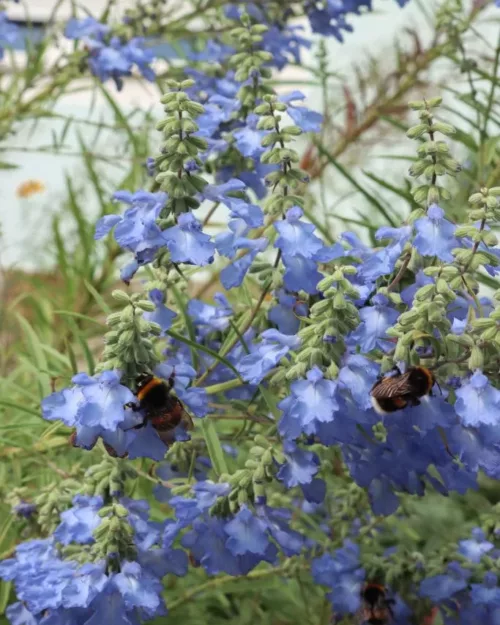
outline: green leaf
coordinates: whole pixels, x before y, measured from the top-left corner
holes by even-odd
[[[388,181],[381,178],[372,173],[365,170],[362,170],[365,175],[372,180],[384,188],[394,193],[408,202],[412,206],[416,206],[416,205],[410,192],[403,188],[397,187],[389,183]]]
[[[264,386],[265,385],[260,384],[259,387],[260,392],[262,395],[266,404],[276,420],[280,419],[281,411],[277,407],[278,402],[281,400],[277,397],[274,393]]]
[[[96,170],[94,166],[94,160],[85,143],[80,133],[78,131],[77,136],[81,152],[88,176],[91,182],[101,208],[101,215],[107,214],[107,203],[105,199],[106,195],[101,184],[101,178]]]
[[[107,328],[106,324],[94,318],[84,314],[72,311],[58,310],[53,310],[54,314],[56,314],[64,316],[73,317],[90,322],[91,323],[99,325],[102,328]]]
[[[84,279],[85,286],[103,312],[107,315],[111,314],[112,311],[109,305],[105,301],[101,295],[91,283]]]
[[[2,161],[0,161],[0,170],[5,170],[16,169],[20,167],[19,165],[6,162]]]
[[[6,582],[2,580],[0,583],[0,614],[4,614],[7,606],[9,602],[10,595],[12,587],[12,582]]]
[[[21,403],[17,403],[17,402],[0,399],[0,405],[5,407],[10,408],[21,411],[34,416],[40,417],[40,410],[26,406],[25,402]]]
[[[190,316],[187,312],[187,308],[185,302],[178,289],[172,284],[172,291],[178,307],[180,315],[181,315],[189,335],[191,341],[196,344],[196,335],[194,326],[192,320]],[[197,370],[199,366],[199,361],[197,348],[190,348],[194,368]]]
[[[214,470],[218,476],[228,472],[223,450],[217,433],[215,422],[207,416],[201,422],[203,434],[207,445],[207,447],[212,464]]]
[[[241,378],[239,373],[232,363],[218,353],[211,349],[203,345],[196,343],[185,337],[171,330],[167,330],[166,334],[178,341],[185,343],[185,344],[198,350],[198,351],[202,351],[210,355],[215,359],[233,371],[240,380]]]
[[[326,157],[330,164],[332,164],[356,189],[375,207],[394,228],[397,224],[395,220],[388,211],[381,203],[378,199],[371,194],[351,176],[351,175],[333,156],[318,143],[315,143],[321,155]]]
[[[33,359],[33,361],[39,371],[38,376],[38,384],[41,399],[50,393],[50,378],[48,373],[46,373],[49,369],[47,360],[39,339],[37,335],[27,320],[19,314],[16,314],[17,320],[21,327]]]

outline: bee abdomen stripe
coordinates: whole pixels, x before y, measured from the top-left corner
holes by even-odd
[[[159,378],[153,377],[146,385],[137,392],[137,398],[138,398],[140,402],[153,388],[162,384],[162,382]]]

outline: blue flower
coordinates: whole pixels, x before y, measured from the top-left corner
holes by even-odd
[[[156,323],[160,326],[162,331],[161,335],[164,336],[167,330],[169,330],[177,314],[165,306],[165,294],[158,289],[152,289],[149,293],[149,299],[155,304],[156,310],[153,312],[144,312],[143,317],[148,321]]]
[[[149,64],[154,60],[154,53],[150,50],[144,48],[145,39],[141,38],[132,38],[122,49],[123,53],[132,63],[136,65],[143,77],[147,80],[151,82],[155,81],[156,76]]]
[[[471,589],[470,593],[471,599],[474,604],[482,604],[496,606],[500,606],[500,589],[498,586],[498,580],[497,575],[490,571],[487,571],[484,576],[482,584],[471,584]]]
[[[84,608],[90,605],[93,600],[99,593],[103,591],[108,581],[108,579],[104,572],[104,567],[103,563],[99,564],[86,563],[79,568],[62,592],[62,604],[66,609],[71,608]]]
[[[464,569],[456,562],[453,562],[448,565],[448,571],[446,574],[438,575],[425,579],[421,582],[419,592],[420,596],[427,597],[436,604],[450,598],[458,592],[465,589],[468,584],[467,580],[470,575],[470,573]]]
[[[285,442],[284,447],[284,451],[286,462],[280,466],[277,474],[277,478],[284,483],[287,488],[292,488],[299,485],[310,484],[317,473],[319,469],[319,459],[316,454],[301,449],[291,442]]]
[[[218,305],[214,306],[197,299],[190,300],[188,304],[188,313],[200,336],[203,337],[215,331],[223,331],[229,327],[230,323],[230,319],[234,314],[231,306],[224,295],[220,293],[215,293],[214,299]]]
[[[191,413],[198,417],[205,417],[210,411],[209,403],[210,397],[205,389],[193,387],[181,391],[179,390],[176,391],[179,398],[186,406],[190,413]]]
[[[103,371],[97,379],[91,379],[82,386],[82,393],[85,401],[78,409],[78,421],[82,426],[93,427],[98,426],[106,430],[115,430],[126,419],[125,404],[135,401],[133,393],[126,387],[120,384],[120,374],[115,371]]]
[[[12,604],[6,608],[5,613],[11,625],[39,625],[39,619],[28,610],[22,602],[17,602]]]
[[[88,508],[99,508],[103,499],[78,496],[74,499],[75,507],[61,518],[62,522],[52,539],[30,541],[18,546],[14,558],[0,563],[0,576],[4,579],[14,581],[18,598],[24,606],[24,610],[17,604],[7,611],[21,624],[32,625],[31,615],[38,615],[44,624],[61,625],[75,625],[107,623],[129,625],[140,617],[141,621],[164,615],[166,610],[162,597],[163,586],[159,579],[172,570],[181,575],[185,573],[186,554],[167,546],[157,548],[161,536],[161,524],[149,521],[147,501],[121,500],[130,512],[126,520],[123,516],[121,522],[130,522],[132,534],[137,550],[138,562],[130,562],[114,557],[112,571],[107,570],[105,561],[80,564],[70,559],[72,552],[66,553],[66,560],[60,557],[58,541],[62,538],[65,545],[89,542],[89,531],[95,524],[95,518],[102,519]]]
[[[91,16],[81,19],[71,18],[67,23],[64,32],[65,37],[75,40],[76,39],[92,39],[102,41],[104,37],[110,30],[109,26],[101,23]]]
[[[279,248],[285,256],[294,256],[297,254],[309,259],[314,257],[323,247],[322,241],[313,234],[315,227],[311,224],[309,224],[300,220],[303,214],[302,210],[297,206],[288,210],[286,214],[286,220],[275,222],[274,226],[279,235],[275,243],[275,247]]]
[[[265,151],[261,144],[262,140],[269,131],[257,130],[258,117],[252,113],[247,117],[246,126],[234,132],[233,134],[237,148],[244,157],[258,158]]]
[[[134,253],[136,262],[126,266],[122,277],[125,281],[129,281],[139,266],[151,262],[154,258],[156,251],[166,243],[162,232],[156,222],[168,198],[164,192],[152,193],[140,190],[133,194],[127,191],[117,191],[112,198],[131,206],[121,215],[107,215],[100,219],[96,225],[95,239],[99,239],[105,236],[114,228],[114,238],[121,247]]]
[[[61,522],[55,531],[54,536],[58,542],[67,545],[71,543],[86,544],[94,542],[93,533],[95,529],[99,526],[102,520],[98,513],[103,504],[103,499],[100,497],[89,497],[81,495],[76,495],[73,500],[74,507],[62,512],[60,516]]]
[[[315,582],[326,586],[332,590],[328,596],[334,605],[335,612],[339,614],[353,614],[359,609],[361,589],[365,578],[365,571],[361,567],[359,559],[359,546],[347,539],[342,548],[336,550],[333,554],[327,553],[318,558],[313,559],[311,566],[312,575]]]
[[[264,554],[268,549],[270,545],[267,533],[267,528],[266,524],[252,513],[249,508],[243,505],[234,518],[225,525],[225,531],[228,536],[227,546],[233,555],[242,555],[247,553]]]
[[[463,540],[459,542],[459,547],[458,552],[472,562],[477,563],[481,561],[482,556],[494,549],[494,544],[486,540],[484,533],[480,528],[476,528],[473,532],[473,538],[471,539]]]
[[[315,261],[305,258],[298,253],[293,256],[283,255],[282,259],[285,266],[285,272],[283,278],[284,284],[287,290],[298,292],[302,290],[309,294],[317,294],[317,285],[323,276],[318,270]]]
[[[134,38],[124,45],[118,37],[112,37],[108,45],[99,40],[88,39],[86,43],[90,50],[88,61],[91,72],[103,83],[111,77],[120,91],[123,85],[123,77],[130,76],[135,63],[146,80],[152,81],[155,79],[155,75],[149,64],[151,63],[154,57],[152,52],[143,48],[144,39]]]
[[[338,379],[340,386],[348,390],[358,406],[364,410],[368,410],[371,406],[370,391],[378,376],[379,372],[379,368],[375,363],[360,355],[354,354],[347,357],[344,365],[339,372]]]
[[[477,370],[468,381],[456,391],[457,399],[455,405],[455,409],[460,418],[464,426],[477,426],[482,424],[489,425],[497,425],[500,418],[500,391],[492,386],[486,376]]]
[[[170,252],[172,261],[192,264],[201,266],[209,264],[213,261],[215,249],[214,244],[210,241],[210,237],[202,232],[201,227],[201,223],[190,213],[184,213],[179,216],[177,225],[163,231],[163,237]]]
[[[350,344],[354,344],[359,346],[361,352],[366,353],[376,348],[386,350],[388,346],[386,330],[394,324],[400,314],[389,305],[389,301],[384,295],[377,295],[372,298],[373,306],[368,306],[360,310],[360,316],[361,322],[357,329],[352,332],[348,339]]]
[[[267,247],[268,243],[267,238],[250,239],[245,236],[250,229],[246,221],[242,219],[232,219],[228,225],[230,232],[225,232],[218,234],[215,238],[215,245],[220,255],[233,259],[238,250],[244,249],[261,252]]]
[[[266,523],[269,534],[278,544],[285,555],[289,557],[293,555],[298,555],[302,550],[306,541],[304,537],[296,531],[290,528],[290,522],[292,518],[292,511],[282,508],[274,508],[262,505],[257,508],[258,516]]]
[[[418,251],[424,256],[437,256],[441,261],[450,262],[453,260],[452,249],[459,247],[459,243],[454,234],[457,227],[444,217],[444,211],[436,204],[432,204],[429,208],[426,216],[417,220],[414,225],[417,235],[414,240],[413,244]]]
[[[293,105],[292,102],[297,101],[301,101],[305,99],[305,95],[299,91],[294,91],[289,94],[284,95],[279,98],[282,102],[288,104],[287,112],[297,126],[305,132],[320,132],[322,124],[323,118],[322,114],[312,111],[305,107]]]
[[[113,577],[113,583],[123,597],[124,604],[127,610],[132,610],[135,608],[141,608],[145,610],[148,615],[161,614],[161,609],[163,602],[161,595],[163,588],[159,580],[144,572],[139,564],[135,562],[126,562],[121,567],[121,572],[117,574]]]
[[[292,383],[291,388],[291,396],[282,401],[278,407],[283,410],[283,416],[278,427],[281,435],[287,438],[296,438],[302,432],[308,434],[315,434],[320,424],[333,422],[340,407],[338,394],[338,382],[322,378],[323,374],[319,368],[315,367],[307,373],[307,380],[299,380]]]
[[[419,270],[415,276],[413,283],[401,291],[401,298],[404,304],[411,308],[415,294],[419,288],[428,284],[432,284],[434,281],[431,277],[424,274],[423,270]]]
[[[297,34],[304,29],[299,26],[291,26],[281,27],[270,23],[268,30],[263,35],[263,42],[258,46],[274,55],[271,64],[281,70],[290,62],[301,63],[301,47],[310,48],[312,42]]]
[[[261,334],[263,341],[249,354],[243,357],[236,366],[243,379],[254,384],[259,384],[268,372],[276,366],[277,366],[281,359],[286,356],[291,349],[296,349],[300,344],[300,339],[295,336],[284,335],[273,329],[268,329]]]
[[[226,545],[228,537],[224,530],[224,524],[222,520],[214,517],[210,517],[205,520],[196,520],[193,524],[192,530],[186,533],[183,537],[181,542],[184,547],[188,548],[195,559],[205,570],[210,575],[215,575],[222,572],[225,572],[231,575],[237,575],[241,573],[238,559],[233,555]]]
[[[0,61],[4,55],[4,46],[11,46],[15,45],[19,38],[19,29],[15,24],[8,20],[6,12],[0,12]]]
[[[392,273],[405,245],[410,239],[412,232],[411,226],[404,226],[400,228],[380,227],[375,236],[377,240],[388,239],[391,241],[387,246],[379,250],[374,251],[365,246],[355,247],[354,252],[362,258],[363,262],[359,269],[358,276],[366,283],[371,283],[381,276]]]
[[[221,282],[225,289],[229,290],[241,285],[254,260],[258,253],[259,252],[255,250],[246,254],[223,269],[220,274]]]
[[[278,301],[277,305],[270,309],[268,316],[269,320],[278,326],[280,333],[293,335],[297,333],[300,327],[300,323],[299,316],[304,317],[308,317],[308,307],[306,303],[301,301],[294,295],[288,294],[284,291],[280,290],[277,295]]]

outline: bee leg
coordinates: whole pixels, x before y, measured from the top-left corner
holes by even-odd
[[[174,368],[170,376],[167,381],[167,383],[170,391],[174,386],[175,380],[175,368]]]
[[[129,402],[124,405],[124,408],[129,408],[136,412],[140,410],[140,404],[135,402]]]
[[[409,401],[411,402],[412,406],[419,406],[421,403],[420,399],[416,397],[411,397]]]
[[[137,425],[124,429],[123,431],[137,430],[142,428],[146,426],[146,418],[145,420]]]
[[[396,603],[394,599],[387,599],[386,602],[387,611],[388,611],[392,620],[394,620],[395,616],[394,614],[393,607],[395,604]]]

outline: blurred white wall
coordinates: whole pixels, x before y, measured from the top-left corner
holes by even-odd
[[[76,181],[82,180],[82,166],[79,157],[63,156],[17,151],[50,144],[55,124],[44,119],[30,135],[29,124],[18,130],[18,134],[7,142],[14,149],[10,152],[0,152],[0,160],[16,163],[20,168],[12,170],[0,170],[0,224],[2,235],[0,262],[4,267],[14,265],[30,269],[43,265],[43,246],[49,235],[50,215],[59,209],[61,199],[64,195],[65,176],[69,175]],[[399,9],[394,0],[377,0],[374,13],[360,17],[352,16],[350,21],[354,27],[354,34],[347,33],[343,45],[333,39],[328,41],[331,69],[348,75],[353,63],[366,59],[369,54],[379,58],[385,47],[389,51],[396,35],[406,27],[416,28],[423,42],[429,39],[431,31],[416,0],[412,0],[404,9]],[[89,91],[65,96],[57,105],[56,110],[63,115],[86,119],[92,104],[91,119],[113,122],[113,114],[102,98],[93,99]],[[108,84],[120,105],[126,108],[140,107],[161,110],[157,103],[157,93],[152,86],[129,81],[118,95],[112,84]],[[22,182],[32,178],[42,180],[47,190],[28,199],[18,199],[15,191]],[[32,19],[47,19],[55,0],[25,0],[30,8]],[[119,146],[114,143],[112,135],[104,133],[98,142],[92,144],[92,151],[120,155]],[[308,106],[321,110],[320,93],[316,88],[300,87],[309,98]],[[304,77],[300,69],[289,68],[280,76],[285,82]],[[67,150],[78,152],[77,134],[70,130],[66,138]],[[89,12],[99,13],[103,4],[102,0],[85,0],[84,5]],[[374,161],[371,171],[387,176],[387,161]],[[403,153],[413,149],[409,142],[403,137],[392,149]],[[65,0],[60,7],[61,20],[71,13],[71,3]],[[346,191],[334,185],[329,196],[332,203]],[[22,13],[22,7],[10,2],[12,15]],[[86,206],[90,215],[96,208],[91,196]],[[89,127],[83,134],[91,142],[93,134]],[[116,3],[120,10],[129,3],[122,0]],[[407,164],[396,165],[406,172]]]

